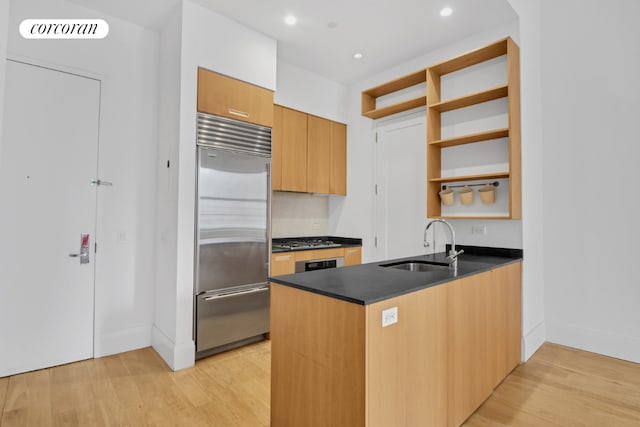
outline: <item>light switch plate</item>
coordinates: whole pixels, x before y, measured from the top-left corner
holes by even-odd
[[[383,328],[389,326],[398,322],[398,307],[393,307],[382,311],[382,326]]]

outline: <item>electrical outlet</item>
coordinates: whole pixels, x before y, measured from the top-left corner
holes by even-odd
[[[383,328],[389,326],[398,322],[398,307],[393,307],[382,311],[382,326]]]
[[[472,226],[472,234],[481,235],[485,235],[487,234],[486,230],[486,226]]]

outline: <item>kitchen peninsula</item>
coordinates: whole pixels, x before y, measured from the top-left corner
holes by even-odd
[[[521,250],[463,247],[466,253],[459,258],[457,271],[450,270],[444,253],[275,277],[271,278],[272,385],[271,422],[274,427],[327,425],[350,426],[459,426],[481,404],[520,361],[521,311]],[[419,262],[417,266],[431,271],[408,271],[408,260]]]

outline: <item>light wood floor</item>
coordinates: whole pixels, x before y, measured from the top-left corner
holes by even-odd
[[[149,348],[0,379],[0,423],[1,427],[22,426],[235,426],[249,427],[269,425],[269,399],[270,343],[263,342],[198,361],[195,368],[172,373],[155,352]],[[525,364],[518,367],[466,423],[466,427],[493,426],[591,426],[595,427],[640,426],[640,365],[622,361],[547,343]]]

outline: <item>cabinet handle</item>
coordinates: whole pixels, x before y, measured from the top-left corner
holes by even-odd
[[[290,260],[292,257],[292,255],[284,255],[280,256],[276,256],[275,259],[277,261],[283,261]]]
[[[244,112],[242,111],[229,108],[228,111],[231,114],[247,118],[249,117],[249,113]]]

